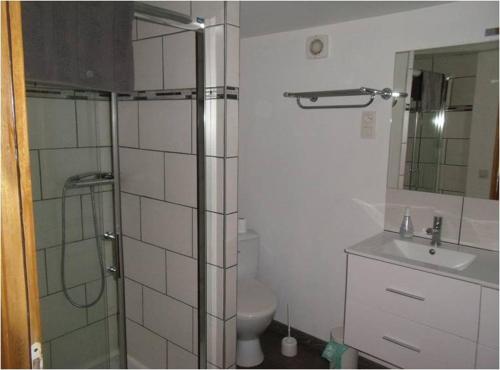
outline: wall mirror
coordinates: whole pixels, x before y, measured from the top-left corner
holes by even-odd
[[[499,97],[498,72],[499,66],[497,41],[485,43],[400,52],[395,54],[394,91],[407,91],[408,95],[403,105],[403,99],[393,106],[389,154],[388,187],[410,190],[498,200],[499,165],[498,160],[498,127]]]

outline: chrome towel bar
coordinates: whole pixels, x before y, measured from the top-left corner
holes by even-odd
[[[361,108],[369,106],[374,100],[377,95],[382,97],[385,101],[391,98],[395,99],[393,105],[395,105],[398,98],[403,97],[403,98],[408,96],[408,94],[403,92],[395,92],[388,88],[380,90],[365,87],[361,87],[357,89],[333,90],[323,91],[301,92],[284,92],[284,97],[296,98],[296,101],[299,107],[303,109],[327,109],[350,108]],[[303,105],[301,99],[308,99],[313,103],[317,102],[319,98],[328,97],[345,97],[348,96],[368,96],[369,98],[367,102],[359,104],[335,105]]]

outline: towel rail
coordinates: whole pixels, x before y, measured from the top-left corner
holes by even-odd
[[[395,99],[393,105],[397,104],[397,99],[401,97],[407,97],[408,94],[403,92],[395,92],[388,88],[385,88],[381,90],[365,87],[361,87],[357,89],[333,90],[323,91],[301,92],[284,92],[284,97],[296,98],[297,105],[303,109],[327,109],[350,108],[363,108],[369,106],[374,100],[376,96],[381,96],[385,101],[391,98]],[[370,98],[367,102],[359,104],[327,105],[304,105],[300,99],[308,99],[313,103],[317,102],[319,98],[330,97],[345,97],[348,96],[367,96]]]

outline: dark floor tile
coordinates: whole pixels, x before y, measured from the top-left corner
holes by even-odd
[[[253,368],[258,369],[275,369],[279,368],[286,369],[329,369],[329,362],[321,357],[326,342],[299,331],[294,331],[298,334],[296,336],[293,329],[291,334],[298,339],[298,355],[292,358],[281,355],[281,340],[287,333],[283,331],[282,324],[273,321],[273,324],[260,336],[262,348],[264,353],[264,359],[263,363]],[[359,357],[358,362],[358,368],[363,369],[378,369],[385,368],[378,364],[363,357]]]

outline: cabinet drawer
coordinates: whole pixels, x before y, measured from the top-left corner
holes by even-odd
[[[497,290],[486,288],[481,288],[481,310],[479,328],[479,343],[493,348],[498,348],[499,344],[499,333],[498,329],[499,325],[499,294]]]
[[[399,266],[362,257],[350,255],[348,262],[348,273],[347,292],[348,298],[352,298],[383,310],[444,331],[475,341],[477,337],[480,293],[480,286],[454,279]]]
[[[476,344],[472,341],[425,326],[386,312],[381,311],[356,300],[348,300],[346,310],[345,333],[344,342],[348,345],[400,367],[407,368],[470,368],[474,366],[474,360]]]

